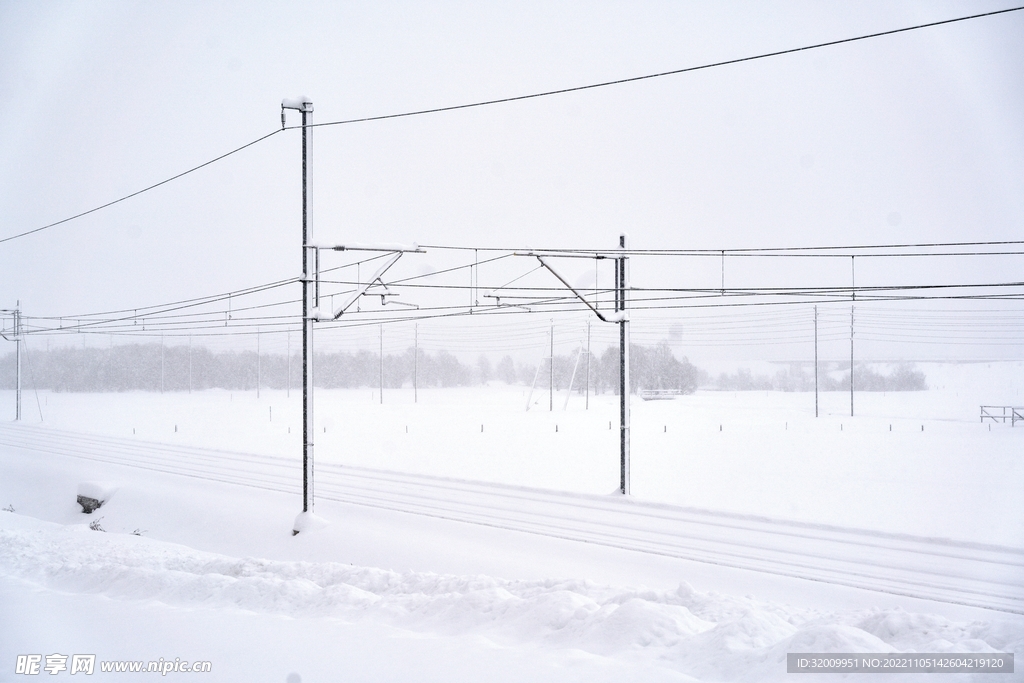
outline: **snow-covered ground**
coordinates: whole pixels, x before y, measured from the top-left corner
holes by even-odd
[[[785,654],[797,651],[1024,652],[1024,616],[546,535],[330,500],[316,504],[328,526],[292,537],[289,531],[301,502],[292,490],[268,490],[64,454],[0,445],[0,507],[0,562],[0,680],[12,679],[17,654],[96,653],[97,661],[160,660],[212,661],[210,680],[342,680],[772,680],[786,678]],[[670,401],[634,402],[632,489],[637,502],[760,516],[769,525],[775,520],[903,534],[1002,547],[1022,559],[1015,570],[1024,586],[1024,428],[978,423],[979,404],[1018,404],[1024,365],[923,366],[932,390],[906,394],[857,394],[853,420],[847,394],[822,394],[821,417],[814,419],[813,394],[702,392]],[[383,406],[372,391],[317,391],[317,456],[320,462],[609,498],[617,480],[616,397],[572,397],[565,412],[558,394],[549,413],[547,392],[538,390],[529,413],[523,388],[421,390],[414,406],[410,390],[385,390]],[[45,429],[73,432],[293,459],[299,481],[299,394],[211,392],[191,394],[71,395],[26,392],[27,439],[42,412]],[[90,517],[74,503],[79,483],[104,482],[117,492]],[[978,675],[979,680],[1022,679],[1020,675]],[[133,680],[131,673],[110,674],[110,680]],[[0,411],[13,403],[6,391]]]

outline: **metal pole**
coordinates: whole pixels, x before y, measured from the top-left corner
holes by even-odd
[[[630,427],[629,394],[630,388],[629,365],[629,325],[626,317],[628,281],[628,264],[626,255],[618,258],[620,264],[618,268],[617,298],[618,310],[622,312],[620,324],[620,490],[623,495],[630,495]],[[626,234],[620,234],[619,247],[625,251],[627,244]]]
[[[189,393],[192,393],[193,378],[192,371],[192,338],[189,334],[188,358],[189,378]]]
[[[587,368],[586,389],[585,410],[589,410],[589,383],[591,371],[591,322],[588,318],[587,325]]]
[[[854,306],[851,304],[850,341],[850,355],[851,359],[850,378],[850,395],[851,417],[854,416],[854,389],[855,385],[854,372]],[[851,300],[856,301],[855,276],[855,256],[851,255]]]
[[[257,398],[258,400],[260,397],[261,379],[261,365],[260,342],[260,332],[258,327],[257,332],[257,384],[256,388]]]
[[[539,364],[535,372],[535,376],[533,381],[526,405],[526,411],[528,412],[530,408],[533,394],[535,389],[536,383],[539,377],[539,374],[543,366]]]
[[[380,352],[379,357],[379,401],[381,405],[383,402],[383,362],[384,358],[383,351],[383,327],[382,323],[379,327],[379,348]]]
[[[818,372],[818,314],[817,307],[815,304],[814,309],[814,371],[815,393],[815,413],[816,419],[819,415]]]
[[[302,343],[303,347],[302,370],[303,394],[303,512],[312,512],[314,496],[313,387],[312,365],[313,329],[313,321],[310,311],[312,278],[310,272],[309,253],[307,178],[307,117],[313,106],[305,107],[301,110],[302,124],[302,290],[302,322],[303,328]]]
[[[287,366],[286,398],[290,398],[291,365],[290,342],[290,329],[286,334],[286,344]]]
[[[160,390],[162,394],[164,392],[165,372],[165,356],[164,337],[161,333],[161,379]]]
[[[414,387],[414,403],[418,403],[418,323],[414,323],[414,375],[413,379]]]
[[[22,354],[21,316],[20,311],[20,301],[18,301],[15,313],[15,321],[14,328],[16,344],[16,422],[22,419],[22,362],[21,358]]]
[[[549,339],[550,343],[549,370],[549,411],[553,411],[553,364],[554,360],[553,345],[553,338],[554,324],[552,318],[551,323]]]
[[[851,298],[854,302],[856,300],[855,279],[855,256],[851,254]]]
[[[569,401],[580,359],[583,352],[582,344],[581,343],[570,379],[570,383],[567,392],[563,407],[563,411],[567,410],[568,401]]]

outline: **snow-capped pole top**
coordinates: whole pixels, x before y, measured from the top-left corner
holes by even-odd
[[[311,99],[305,96],[301,96],[296,98],[284,98],[281,103],[282,109],[293,109],[309,113],[313,112],[313,105]]]

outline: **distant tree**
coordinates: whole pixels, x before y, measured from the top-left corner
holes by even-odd
[[[667,344],[662,344],[655,347],[647,347],[636,345],[630,345],[630,391],[635,392],[641,389],[657,389],[678,391],[682,393],[692,393],[697,388],[700,371],[685,358],[677,359]],[[619,383],[619,349],[613,346],[606,349],[604,353],[595,359],[592,377],[592,384],[596,392],[608,390],[618,393]]]
[[[910,366],[906,365],[899,365],[889,378],[889,391],[919,391],[927,389],[926,379],[924,373],[914,369]]]
[[[511,356],[506,355],[500,360],[495,369],[495,373],[498,379],[510,385],[516,383],[517,379],[515,364]]]
[[[517,380],[520,384],[528,385],[532,385],[537,375],[538,366],[527,364],[521,364],[517,366],[516,372]]]
[[[485,384],[492,379],[493,373],[490,361],[485,355],[479,355],[477,362],[477,375],[480,384]]]

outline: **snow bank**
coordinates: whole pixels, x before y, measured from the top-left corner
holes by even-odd
[[[81,525],[63,526],[13,514],[0,514],[0,572],[62,591],[97,594],[128,600],[157,600],[170,605],[238,608],[254,612],[297,617],[335,617],[349,622],[368,621],[426,633],[482,636],[502,645],[524,645],[561,649],[572,648],[625,661],[654,662],[702,680],[784,679],[787,651],[875,652],[898,651],[972,652],[1024,652],[1024,633],[1010,626],[987,622],[958,623],[938,616],[887,609],[828,612],[805,610],[747,598],[694,591],[686,582],[672,591],[599,585],[583,580],[504,580],[481,575],[465,576],[383,570],[331,562],[294,562],[230,557],[128,534],[96,533]]]

